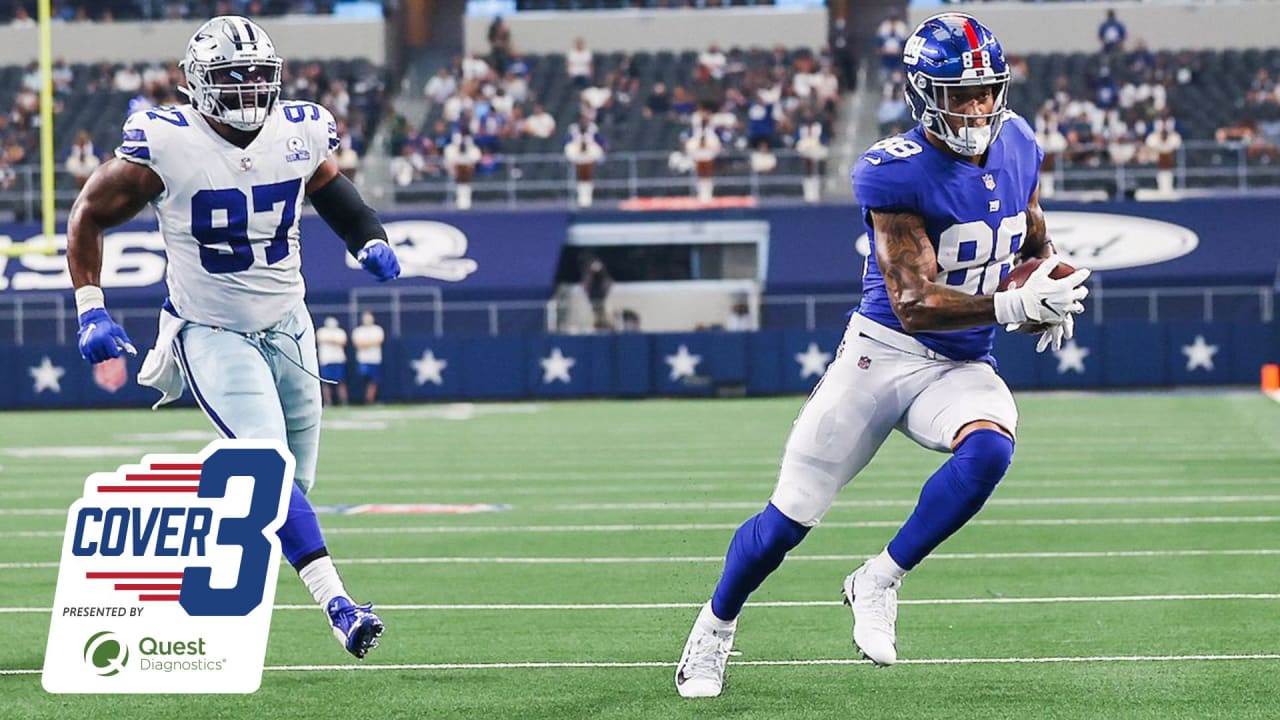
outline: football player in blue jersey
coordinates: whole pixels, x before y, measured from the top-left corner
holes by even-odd
[[[165,244],[169,296],[161,312],[157,343],[143,364],[137,380],[164,393],[160,404],[176,399],[188,387],[221,436],[285,441],[297,463],[287,518],[278,533],[284,554],[326,614],[336,639],[358,659],[376,646],[385,626],[369,605],[355,605],[333,563],[307,493],[314,484],[320,434],[321,396],[314,328],[304,301],[305,287],[300,270],[300,217],[304,194],[365,270],[381,281],[395,279],[401,269],[380,220],[329,156],[339,145],[336,120],[320,105],[280,99],[282,61],[263,28],[242,16],[218,16],[203,24],[191,38],[182,65],[190,104],[142,109],[127,119],[120,148],[89,179],[72,208],[68,222],[68,262],[80,318],[79,348],[91,364],[136,351],[123,327],[108,314],[100,281],[104,230],[128,221],[149,203],[155,209]]]
[[[894,428],[925,447],[951,456],[925,483],[915,509],[885,548],[844,579],[843,594],[853,613],[853,643],[863,655],[881,667],[896,663],[897,595],[903,576],[979,511],[1009,467],[1013,455],[1018,410],[990,355],[997,325],[1041,327],[1040,351],[1071,337],[1074,314],[1084,311],[1086,269],[1052,280],[1055,258],[1038,200],[1037,178],[1042,154],[1026,121],[1005,108],[1009,73],[1000,43],[988,29],[968,15],[947,12],[924,21],[903,46],[907,99],[917,127],[875,144],[857,161],[852,183],[873,246],[863,274],[863,299],[852,314],[838,353],[801,411],[786,444],[777,486],[766,508],[741,526],[730,543],[721,580],[696,620],[676,672],[676,688],[683,697],[719,696],[739,614],[747,598],[825,515],[838,493],[871,459]],[[1046,258],[1020,287],[996,291],[1015,263],[1028,258]]]

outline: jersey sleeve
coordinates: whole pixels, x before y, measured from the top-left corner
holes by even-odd
[[[126,121],[123,127],[121,144],[114,152],[115,156],[124,160],[154,168],[155,163],[153,139],[154,129],[148,127],[146,113],[141,111],[131,115]],[[147,133],[152,130],[151,136]]]
[[[318,106],[320,118],[317,124],[317,129],[316,147],[319,151],[321,161],[338,149],[340,142],[336,120],[330,111],[322,106]]]
[[[879,147],[884,144],[879,142],[858,159],[853,171],[852,178],[855,199],[865,211],[918,211],[920,207],[915,180],[915,169],[911,159],[919,147],[911,141],[904,141],[908,143],[891,146],[897,153]]]

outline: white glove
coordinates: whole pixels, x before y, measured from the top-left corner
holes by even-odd
[[[1057,256],[1051,256],[1043,261],[1029,277],[1022,287],[994,293],[996,320],[1003,324],[1031,322],[1055,325],[1063,323],[1069,314],[1083,311],[1082,301],[1088,294],[1088,289],[1081,284],[1089,277],[1091,270],[1081,268],[1065,278],[1057,279],[1050,278],[1050,273],[1061,261]]]
[[[1036,348],[1037,353],[1043,352],[1052,345],[1052,349],[1056,352],[1060,350],[1063,342],[1072,338],[1074,334],[1074,314],[1069,312],[1062,323],[1053,325],[1041,333]]]

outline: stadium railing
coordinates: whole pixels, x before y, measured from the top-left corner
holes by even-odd
[[[317,320],[329,315],[340,318],[346,327],[357,325],[362,311],[373,311],[391,337],[407,335],[481,335],[540,334],[552,332],[559,312],[555,301],[445,301],[437,288],[414,287],[382,290],[374,294],[353,291],[346,303],[314,303],[308,307]],[[1100,325],[1103,321],[1275,322],[1276,288],[1269,286],[1214,286],[1110,289],[1094,282],[1085,321]],[[69,293],[25,293],[0,297],[0,343],[18,346],[28,343],[54,343],[62,345],[76,342],[75,304]],[[762,330],[808,330],[843,327],[846,315],[859,301],[858,293],[762,296],[760,314]],[[135,338],[151,336],[156,324],[157,310],[153,304],[146,307],[112,307],[112,314]]]

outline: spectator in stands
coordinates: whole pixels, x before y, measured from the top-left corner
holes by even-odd
[[[556,124],[554,117],[540,104],[535,104],[533,113],[524,119],[520,129],[523,134],[540,139],[550,138],[555,132]]]
[[[734,298],[730,313],[725,323],[725,330],[732,332],[752,331],[756,329],[755,324],[751,316],[748,298],[745,293],[737,293]]]
[[[1097,35],[1103,53],[1122,52],[1127,33],[1125,25],[1118,20],[1114,9],[1108,9],[1104,21],[1099,27]]]
[[[672,100],[664,82],[659,81],[654,84],[641,115],[647,120],[655,117],[666,118],[672,111]]]
[[[750,147],[759,148],[762,144],[767,148],[774,148],[777,143],[777,128],[782,116],[781,108],[778,102],[779,92],[773,88],[760,88],[747,110],[747,142]]]
[[[1099,69],[1094,85],[1095,94],[1094,103],[1099,108],[1105,110],[1115,107],[1119,101],[1119,88],[1114,78],[1110,66],[1102,65]]]
[[[315,339],[318,355],[319,373],[322,380],[322,401],[325,406],[333,405],[333,394],[336,387],[339,404],[348,405],[348,394],[345,380],[347,356],[346,357],[347,333],[341,327],[337,317],[330,316],[325,318],[321,327],[315,330]]]
[[[126,64],[120,67],[114,74],[113,79],[113,87],[117,92],[132,93],[137,93],[142,87],[142,76],[132,65]]]
[[[482,82],[487,80],[492,70],[488,62],[482,57],[480,53],[473,53],[472,55],[464,59],[462,63],[462,78],[464,82],[469,81],[473,81]]]
[[[445,67],[441,67],[428,81],[424,87],[424,95],[435,104],[443,104],[458,91],[458,84],[456,79]]]
[[[832,25],[829,32],[829,45],[842,88],[849,91],[856,91],[857,73],[857,55],[854,51],[845,15],[838,15]]]
[[[475,142],[470,132],[469,123],[460,123],[444,149],[445,163],[455,183],[455,206],[460,210],[469,210],[472,204],[472,182],[477,164],[481,161],[482,152]]]
[[[893,9],[881,23],[877,30],[876,36],[877,48],[881,64],[881,73],[882,79],[888,78],[902,63],[903,46],[910,32],[898,9]]]
[[[499,75],[504,74],[511,59],[511,32],[501,16],[496,16],[488,28],[488,40],[490,47],[490,63]]]
[[[585,40],[581,37],[575,39],[574,48],[570,50],[566,58],[566,69],[572,83],[580,89],[588,87],[594,75],[593,55],[591,50],[587,48]]]
[[[28,11],[24,5],[20,4],[15,8],[14,16],[10,24],[14,27],[34,27],[37,23],[30,15]]]
[[[799,126],[796,133],[795,148],[804,160],[803,196],[806,203],[817,203],[820,199],[820,188],[824,162],[828,155],[823,125],[809,113]]]
[[[690,91],[694,102],[699,106],[706,106],[719,107],[724,103],[724,88],[721,82],[712,77],[710,69],[700,64],[694,71],[694,77],[690,85]]]
[[[1174,193],[1174,171],[1176,167],[1176,155],[1182,144],[1182,136],[1177,132],[1175,120],[1166,113],[1153,123],[1153,130],[1146,138],[1146,147],[1156,155],[1157,178],[1157,189],[1161,194],[1168,195]]]
[[[596,166],[603,158],[605,144],[597,126],[587,115],[583,114],[576,123],[571,126],[564,150],[567,160],[574,165],[577,185],[577,203],[579,207],[586,208],[592,206],[594,187],[594,174]]]
[[[92,173],[100,164],[100,160],[96,153],[90,134],[85,130],[79,130],[76,135],[71,152],[66,161],[65,168],[72,176],[77,188],[82,188]]]
[[[529,91],[528,84],[528,67],[521,62],[512,62],[508,67],[507,71],[502,80],[502,86],[506,93],[517,103],[524,103],[528,98]]]
[[[581,283],[585,294],[591,306],[593,314],[594,328],[596,332],[606,332],[612,329],[607,304],[608,297],[614,282],[603,261],[598,258],[592,258],[583,270]]]
[[[613,92],[610,86],[611,77],[607,77],[603,80],[583,89],[580,94],[580,107],[579,114],[590,116],[592,121],[599,121],[603,119],[602,110],[611,105]]]
[[[677,85],[674,90],[672,95],[670,107],[675,120],[679,122],[687,122],[696,109],[696,104],[683,85]]]
[[[1276,85],[1266,67],[1260,67],[1251,81],[1246,98],[1247,103],[1255,106],[1277,104]]]
[[[1246,113],[1230,124],[1217,129],[1214,136],[1216,141],[1225,145],[1245,148],[1249,160],[1269,159],[1273,160],[1280,158],[1280,149],[1262,134],[1254,117]]]
[[[878,112],[878,120],[881,126],[888,129],[887,134],[901,132],[901,124],[910,117],[905,99],[905,80],[901,70],[896,70],[884,84],[882,88],[882,97]]]
[[[714,106],[704,104],[690,119],[691,126],[684,144],[685,155],[693,162],[696,178],[696,196],[701,203],[708,203],[712,201],[714,193],[715,162],[721,148],[721,142],[711,122]]]
[[[707,68],[709,73],[712,78],[718,81],[723,79],[727,62],[727,58],[716,43],[711,43],[706,51],[703,51],[698,58],[698,64],[703,67]]]
[[[1051,198],[1056,192],[1056,181],[1055,174],[1056,166],[1067,147],[1067,139],[1060,129],[1058,116],[1054,109],[1053,100],[1046,100],[1035,120],[1036,140],[1044,152],[1044,157],[1040,167],[1039,188],[1041,198]]]
[[[378,325],[372,312],[366,311],[362,313],[361,324],[352,330],[351,339],[356,351],[356,360],[359,373],[365,384],[365,403],[369,405],[376,404],[383,360],[383,347],[385,340],[385,333],[382,327]]]
[[[394,183],[401,187],[408,186],[417,180],[419,175],[425,167],[426,161],[413,142],[404,142],[401,147],[400,155],[390,161],[390,172]]]
[[[349,179],[354,181],[359,167],[359,156],[353,147],[353,140],[351,134],[347,132],[345,124],[339,120],[339,144],[334,153],[334,158],[340,172]]]

